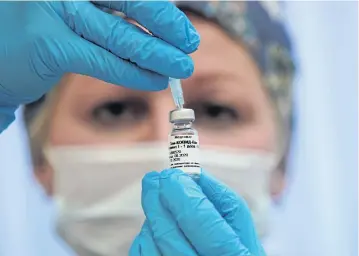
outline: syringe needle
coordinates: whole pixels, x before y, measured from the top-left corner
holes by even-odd
[[[169,78],[169,83],[171,90],[174,102],[177,108],[179,108],[179,109],[183,108],[184,103],[184,99],[183,94],[181,83],[179,79]]]

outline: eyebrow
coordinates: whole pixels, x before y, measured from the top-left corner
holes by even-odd
[[[201,72],[190,78],[190,84],[185,84],[184,91],[185,96],[188,100],[202,98],[202,99],[211,98],[226,98],[228,97],[233,98],[232,90],[236,98],[241,97],[241,95],[247,94],[246,86],[247,82],[239,75],[228,72]]]
[[[217,88],[216,92],[218,89],[218,84],[219,82],[223,84],[224,86],[229,85],[231,86],[229,87],[236,86],[240,91],[241,89],[242,85],[247,83],[243,77],[237,73],[230,72],[222,70],[221,71],[217,70],[213,72],[207,72],[209,71],[198,73],[188,79],[188,82],[199,88],[203,88],[204,86],[209,91],[211,87],[215,87]],[[216,86],[211,86],[211,85],[215,85]]]
[[[194,83],[199,86],[206,86],[217,82],[220,81],[226,82],[226,85],[230,83],[234,84],[234,83],[239,85],[243,83],[244,83],[244,79],[237,73],[237,74],[231,72],[223,71],[218,71],[218,70],[214,72],[207,72],[209,71],[199,73],[195,75],[188,79],[189,82]]]

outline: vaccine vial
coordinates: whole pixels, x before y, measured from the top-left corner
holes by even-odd
[[[191,126],[195,120],[195,115],[193,109],[179,108],[170,112],[169,119],[173,125],[172,130],[169,135],[169,156],[170,168],[179,169],[188,174],[193,178],[199,178],[201,173],[199,145],[198,132]]]

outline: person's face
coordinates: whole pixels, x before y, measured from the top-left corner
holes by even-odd
[[[194,74],[188,79],[182,81],[185,100],[185,107],[194,109],[196,116],[195,127],[199,133],[201,145],[222,146],[241,148],[259,149],[274,151],[276,144],[276,124],[272,106],[262,86],[261,76],[256,66],[245,49],[228,37],[220,28],[213,24],[197,18],[192,17],[193,22],[201,36],[201,44],[198,50],[192,56],[195,67]],[[131,143],[154,141],[166,141],[171,128],[168,118],[169,112],[175,108],[169,89],[159,92],[150,92],[136,91],[106,83],[86,76],[71,74],[62,86],[57,104],[50,124],[49,143],[53,145],[81,145],[114,144],[123,145]]]
[[[182,81],[186,107],[194,109],[196,114],[195,128],[199,131],[201,145],[216,145],[247,148],[254,148],[271,150],[274,146],[275,140],[275,123],[272,111],[272,107],[261,85],[261,79],[256,67],[246,52],[241,46],[234,42],[215,25],[198,19],[193,19],[194,24],[201,35],[202,41],[198,51],[192,55],[195,66],[194,76]],[[79,75],[70,75],[60,92],[60,97],[53,116],[52,121],[49,140],[52,145],[85,144],[123,144],[147,141],[166,141],[171,128],[168,118],[169,112],[175,108],[169,89],[159,92],[150,92],[136,91],[106,83],[93,78]]]

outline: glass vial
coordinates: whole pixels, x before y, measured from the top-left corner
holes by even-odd
[[[179,169],[188,174],[194,178],[198,178],[201,173],[200,158],[199,143],[198,134],[196,130],[192,126],[195,119],[195,115],[193,109],[179,108],[181,109],[176,109],[170,112],[169,118],[171,123],[173,124],[172,130],[169,135],[169,156],[170,168]]]

